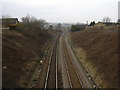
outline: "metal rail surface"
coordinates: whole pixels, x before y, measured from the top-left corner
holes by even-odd
[[[46,79],[44,87],[45,90],[48,88],[56,88],[57,90],[58,86],[58,84],[57,80],[58,82],[57,77],[58,76],[57,73],[58,73],[57,68],[57,43],[59,42],[57,42],[61,34],[61,32],[57,37],[54,44],[52,52],[51,52],[49,64],[47,72]]]
[[[80,78],[78,73],[77,73],[76,69],[73,64],[71,58],[71,56],[70,56],[66,46],[65,43],[65,39],[64,41],[63,39],[64,43],[63,47],[66,60],[65,61],[66,68],[68,76],[70,87],[70,88],[79,88],[84,89],[83,85]],[[77,79],[75,84],[75,81],[71,79],[73,78],[71,74],[72,73],[74,72],[74,78],[75,76],[74,80],[76,78]],[[77,83],[78,85],[74,85]],[[73,71],[73,72],[70,71],[74,70]],[[67,60],[68,59],[70,60]],[[80,84],[78,84],[78,83],[79,83]],[[77,86],[78,87],[76,87],[76,86]]]

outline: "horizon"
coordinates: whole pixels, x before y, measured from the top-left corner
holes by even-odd
[[[118,18],[118,4],[119,0],[114,0],[116,1],[110,0],[90,0],[92,1],[86,0],[83,1],[79,0],[53,0],[53,2],[49,0],[43,0],[45,1],[37,0],[29,0],[29,2],[28,4],[28,0],[24,1],[24,0],[19,1],[13,0],[2,0],[0,6],[2,7],[1,15],[9,15],[11,17],[15,17],[21,20],[21,18],[29,14],[29,15],[34,16],[38,19],[43,19],[47,21],[47,22],[56,23],[87,23],[87,20],[89,24],[92,21],[98,22],[99,21],[103,21],[101,20],[105,17],[109,17],[110,18],[112,22],[117,22]],[[69,4],[66,4],[67,3]]]

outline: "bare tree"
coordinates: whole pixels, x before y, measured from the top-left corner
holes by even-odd
[[[31,28],[32,27],[33,27],[36,28],[34,27],[38,28],[43,29],[44,25],[48,23],[46,21],[42,19],[38,19],[33,16],[28,15],[22,18],[22,24],[23,22],[25,26],[26,24],[26,26]]]
[[[30,16],[28,15],[24,17],[22,17],[22,22],[25,23],[29,23],[30,21]]]
[[[53,31],[53,26],[51,25],[49,25],[49,30],[52,31]]]
[[[62,26],[61,23],[58,23],[56,27],[57,31],[61,31]]]
[[[104,17],[102,21],[105,23],[108,23],[112,20],[108,17]]]

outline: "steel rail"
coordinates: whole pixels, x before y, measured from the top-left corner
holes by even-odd
[[[73,88],[72,82],[70,76],[68,69],[68,67],[65,59],[64,63],[65,61],[65,65],[67,73],[67,74],[69,81],[70,88]]]
[[[83,90],[84,90],[84,87],[80,78],[79,74],[78,74],[76,69],[74,65],[73,64],[72,59],[71,61],[71,56],[70,56],[66,45],[65,44],[64,46],[65,49],[64,50],[66,49],[66,51],[68,55],[69,59],[70,57],[70,62],[74,70],[80,84]],[[66,60],[65,59],[66,65],[67,66],[67,64]],[[64,45],[65,43],[65,41],[64,39]],[[68,70],[68,66],[67,68],[67,72]],[[72,81],[71,82],[72,84]],[[72,86],[73,88],[73,85]]]
[[[46,90],[48,83],[48,75],[49,77],[51,63],[53,51],[52,50],[50,57],[49,65],[48,68],[46,77],[44,89]]]
[[[56,37],[56,38],[54,43],[50,57],[49,64],[46,77],[45,82],[44,89],[46,90],[48,85],[49,76],[50,74],[50,70],[52,63],[52,59],[54,59],[53,57],[55,57],[55,68],[56,68],[55,71],[55,78],[56,76],[55,84],[56,82],[55,87],[57,90],[58,86],[57,74],[58,70],[57,72],[57,53],[56,55],[57,49],[57,39],[59,38],[60,34]],[[52,78],[51,76],[50,78]]]
[[[88,80],[90,77],[93,85],[93,89],[98,90],[99,90],[99,88],[90,75],[89,74]],[[79,60],[79,57],[74,50],[72,44],[70,47],[74,53],[76,58]],[[81,62],[79,63],[81,63],[83,68],[84,68],[86,73],[88,74],[87,70],[85,68]],[[70,44],[69,40],[66,38],[66,41]],[[82,83],[83,87],[85,86],[83,85]],[[72,61],[72,63],[73,63],[73,62]],[[76,69],[76,71],[77,71],[77,70]],[[85,89],[85,88],[84,87],[84,89]]]
[[[79,75],[77,72],[77,71],[71,59],[70,60],[70,61],[74,69],[78,79],[80,84],[81,84],[83,90],[84,90],[84,87]],[[68,52],[67,48],[66,46],[66,49]],[[69,57],[72,57],[69,55],[68,53]]]
[[[65,59],[65,56],[62,57],[64,57],[65,68],[66,66],[65,70],[66,69],[68,79],[70,87],[71,88],[73,88],[72,82],[70,76],[68,69],[67,63]],[[63,38],[62,37],[64,33],[61,35],[61,39],[63,42]],[[63,54],[64,55],[65,55],[65,53],[63,49],[64,48],[62,48]],[[63,47],[63,44],[61,44],[61,48],[62,46]]]
[[[56,54],[56,90],[57,90],[58,86],[58,76],[57,78],[58,74],[57,76],[58,72],[58,68],[57,57],[57,52]],[[56,47],[56,49],[57,49],[57,48]]]

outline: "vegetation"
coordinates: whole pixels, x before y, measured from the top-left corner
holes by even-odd
[[[30,16],[28,15],[22,18],[22,23],[19,24],[18,28],[21,29],[36,29],[43,30],[44,29],[44,25],[48,24],[47,23],[45,20],[41,19],[37,19],[33,16]]]
[[[59,23],[55,26],[55,30],[59,32],[60,31],[62,30],[62,26],[61,23]]]
[[[79,31],[85,29],[85,25],[81,24],[82,25],[75,24],[77,25],[73,25],[72,24],[71,29],[72,32]]]
[[[27,16],[22,18],[22,22],[20,23],[19,24],[17,30],[9,30],[3,31],[2,38],[3,38],[2,43],[2,61],[3,71],[2,76],[3,74],[2,81],[2,87],[5,88],[25,88],[27,85],[34,70],[34,68],[36,65],[41,59],[44,55],[44,51],[45,47],[46,46],[50,43],[51,43],[52,38],[50,33],[46,30],[45,31],[43,25],[47,23],[46,22],[45,20],[39,20],[33,17],[29,17]]]
[[[75,50],[79,56],[80,60],[83,64],[87,70],[93,78],[99,87],[104,88],[117,88],[118,86],[118,54],[119,56],[118,49],[118,31],[118,27],[116,26],[112,26],[114,27],[97,28],[96,27],[88,28],[80,32],[75,32],[70,34],[70,38]]]
[[[105,23],[108,23],[112,20],[108,17],[104,17],[102,21]]]
[[[95,21],[91,22],[89,26],[94,26],[95,25]]]
[[[50,32],[51,31],[53,31],[53,26],[51,24],[49,27]]]

